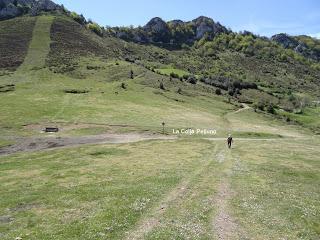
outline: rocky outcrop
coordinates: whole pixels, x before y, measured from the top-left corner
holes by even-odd
[[[196,34],[195,38],[198,40],[201,39],[207,32],[212,38],[215,36],[221,33],[227,33],[228,31],[226,28],[219,23],[215,23],[212,19],[207,17],[202,16],[192,21],[196,27]]]
[[[192,43],[206,36],[212,40],[216,35],[229,32],[226,28],[219,23],[216,23],[210,18],[202,16],[192,21],[186,22],[179,20],[174,20],[167,22],[158,17],[151,19],[144,27],[140,28],[135,28],[131,29],[125,28],[113,28],[114,35],[123,39],[136,42],[143,43],[160,43],[168,45],[180,45],[184,43]]]
[[[0,20],[8,19],[23,15],[24,14],[38,15],[40,12],[45,11],[49,11],[62,10],[62,7],[49,0],[0,0]]]
[[[169,32],[168,28],[167,23],[160,18],[158,17],[156,17],[152,19],[144,26],[144,28],[147,32],[148,31],[159,33],[160,32]]]
[[[284,47],[285,48],[292,48],[292,49],[296,48],[299,44],[299,42],[292,37],[284,33],[279,33],[281,34],[277,34],[271,37],[271,41],[272,40],[278,43]]]
[[[320,60],[320,52],[319,50],[307,45],[301,38],[309,39],[312,37],[304,36],[295,36],[297,37],[286,35],[288,34],[280,33],[282,34],[277,34],[271,37],[271,41],[272,40],[283,46],[284,48],[293,50],[297,53],[307,58],[318,61]]]
[[[160,18],[158,17],[154,17],[156,18],[151,19],[143,28],[149,37],[149,41],[152,42],[157,42],[161,43],[170,41],[170,31],[168,27],[167,23]],[[135,36],[136,34],[135,35],[134,33],[134,38],[137,39],[141,38],[141,36]]]

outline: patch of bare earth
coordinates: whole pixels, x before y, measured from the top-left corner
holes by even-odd
[[[217,239],[222,240],[226,240],[231,239],[237,234],[235,234],[237,230],[237,226],[236,224],[230,215],[228,209],[228,202],[231,198],[232,194],[231,195],[229,184],[225,181],[223,181],[219,186],[217,195],[215,199],[215,205],[216,205],[218,209],[217,214],[214,220],[213,225],[215,233],[216,233]]]
[[[0,155],[8,155],[20,152],[32,152],[51,149],[66,147],[77,146],[89,144],[113,144],[130,143],[149,140],[173,140],[177,138],[175,137],[162,135],[152,134],[128,133],[130,134],[105,134],[84,136],[72,137],[56,137],[53,135],[50,137],[35,138],[33,137],[17,139],[17,143],[13,145],[6,147],[0,148]]]

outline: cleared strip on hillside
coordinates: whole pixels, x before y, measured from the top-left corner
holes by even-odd
[[[24,61],[22,65],[20,66],[19,71],[25,71],[36,68],[40,68],[45,66],[46,59],[48,54],[50,50],[50,41],[51,43],[50,32],[51,27],[54,17],[52,16],[38,16],[33,32],[32,40],[29,46],[28,52]]]

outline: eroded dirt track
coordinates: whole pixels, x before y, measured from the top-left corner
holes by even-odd
[[[131,133],[129,134],[106,134],[86,136],[72,137],[57,137],[53,136],[49,137],[44,137],[32,138],[34,137],[16,139],[16,144],[6,147],[0,148],[0,155],[8,155],[21,152],[32,152],[50,149],[68,147],[90,144],[114,144],[129,143],[150,140],[173,140],[177,138],[173,136],[158,135],[154,134],[149,134]]]

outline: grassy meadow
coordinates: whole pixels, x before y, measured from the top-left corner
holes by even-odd
[[[115,57],[81,55],[64,62],[65,66],[51,64],[61,60],[52,51],[61,47],[59,42],[61,22],[68,20],[50,16],[40,16],[27,23],[32,34],[23,62],[15,71],[0,76],[0,86],[14,84],[12,91],[0,92],[0,149],[25,139],[44,138],[75,137],[114,133],[121,135],[125,133],[162,134],[162,122],[166,123],[165,134],[173,135],[172,129],[217,129],[217,136],[180,136],[171,140],[152,140],[120,144],[92,144],[32,152],[23,152],[0,156],[0,239],[8,240],[18,238],[34,240],[65,239],[242,239],[293,239],[316,240],[320,238],[320,188],[320,140],[310,126],[318,126],[319,108],[308,109],[300,115],[292,115],[302,124],[288,123],[282,118],[260,111],[255,111],[250,105],[242,109],[239,103],[223,95],[215,95],[215,88],[199,83],[195,85],[166,76],[173,72],[181,76],[187,72],[176,68],[161,68],[161,75],[138,64]],[[61,131],[55,134],[46,134],[40,131],[47,126],[59,126]],[[227,149],[225,138],[229,132],[235,136],[233,149]],[[97,40],[87,33],[79,41]],[[69,25],[76,35],[81,33],[77,26]],[[68,38],[64,46],[68,51],[68,44],[76,40]],[[54,42],[51,35],[53,30],[59,33]],[[113,42],[108,42],[104,47],[108,49]],[[160,89],[161,82],[165,89]]]

